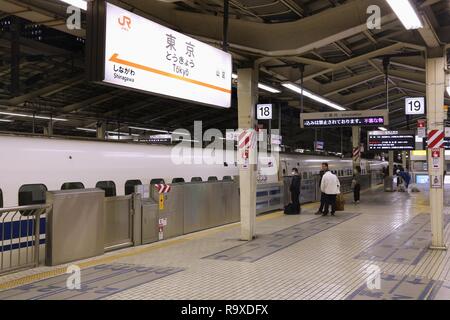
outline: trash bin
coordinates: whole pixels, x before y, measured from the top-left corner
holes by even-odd
[[[384,191],[387,192],[394,192],[395,190],[394,181],[394,177],[392,176],[388,176],[384,178]]]

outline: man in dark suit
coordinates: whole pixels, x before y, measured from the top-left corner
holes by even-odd
[[[290,187],[291,199],[292,206],[293,208],[294,214],[296,214],[300,213],[300,204],[299,200],[300,190],[301,183],[299,173],[297,168],[293,168],[292,171],[293,178],[292,179]]]

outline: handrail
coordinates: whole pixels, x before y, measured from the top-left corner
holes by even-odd
[[[41,239],[41,232],[40,228],[41,222],[41,218],[52,205],[41,204],[39,205],[33,205],[19,206],[4,208],[0,208],[0,274],[11,272],[20,269],[39,266],[39,254]]]
[[[47,209],[51,207],[51,205],[46,204],[43,204],[39,205],[32,205],[18,206],[12,207],[0,208],[0,213],[6,212],[17,211],[33,210],[42,209]]]

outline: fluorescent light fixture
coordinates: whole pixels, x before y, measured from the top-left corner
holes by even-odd
[[[82,131],[93,132],[97,132],[97,131],[96,129],[86,128],[77,127],[76,129]]]
[[[166,130],[154,129],[145,128],[141,127],[128,126],[129,129],[140,130],[144,131],[148,131],[164,133],[170,133]]]
[[[326,105],[334,109],[342,111],[346,110],[345,108],[339,105],[319,96],[305,89],[303,89],[303,95],[318,102]],[[283,83],[282,85],[288,89],[300,94],[302,94],[302,88],[292,83]]]
[[[384,127],[378,127],[379,130],[383,131],[387,131],[388,130]]]
[[[77,7],[85,11],[87,10],[87,2],[84,0],[61,0],[61,1],[73,6]]]
[[[274,88],[270,86],[266,85],[262,83],[258,83],[258,88],[259,88],[266,91],[273,93],[280,93],[281,91]],[[232,79],[238,79],[238,75],[234,73],[232,73]]]
[[[414,8],[411,4],[409,0],[386,0],[390,6],[404,26],[407,30],[422,28],[423,26],[421,21]]]
[[[9,122],[7,123],[12,122],[13,122],[13,120],[7,119],[0,119],[0,122]]]
[[[57,118],[53,118],[45,116],[39,116],[35,115],[35,116],[27,114],[21,114],[17,113],[5,112],[1,111],[0,114],[5,115],[11,116],[22,117],[32,118],[48,120],[57,121],[68,121],[67,119]]]
[[[259,88],[266,91],[273,93],[280,93],[281,91],[267,85],[260,83],[258,83],[258,88]]]

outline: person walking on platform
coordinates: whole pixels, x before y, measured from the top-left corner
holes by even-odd
[[[354,195],[354,202],[355,204],[360,202],[361,178],[360,173],[360,169],[361,168],[357,167],[353,176],[352,185],[352,187]]]
[[[325,216],[329,213],[329,208],[331,205],[331,215],[335,216],[334,215],[336,208],[336,198],[339,193],[340,195],[340,183],[338,177],[328,170],[322,177],[321,186],[321,192],[325,193],[325,197],[326,201],[324,211],[322,215]]]
[[[318,210],[315,214],[317,215],[319,214],[323,214],[323,212],[325,205],[326,201],[326,197],[324,192],[321,192],[320,205],[319,209]],[[321,164],[320,178],[319,182],[319,186],[320,185],[324,174],[328,171],[328,163],[325,162]]]
[[[292,171],[293,178],[292,179],[290,186],[291,199],[293,214],[299,214],[300,212],[300,204],[299,200],[301,183],[299,173],[297,168],[293,168]]]

